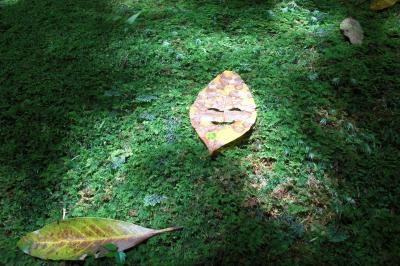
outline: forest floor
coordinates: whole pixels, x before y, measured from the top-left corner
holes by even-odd
[[[400,134],[400,4],[381,12],[369,11],[369,1],[300,0],[296,1],[149,0],[143,1],[113,0],[76,0],[62,1],[40,0],[0,0],[0,265],[53,265],[22,253],[15,245],[20,237],[62,217],[65,208],[67,218],[85,216],[113,218],[152,228],[183,226],[184,230],[155,237],[127,252],[127,265],[397,265],[400,261]],[[210,158],[205,147],[191,126],[188,112],[199,91],[224,70],[236,71],[249,86],[257,104],[258,118],[252,131],[240,141],[220,151],[214,158]],[[360,22],[366,34],[363,45],[352,45],[340,34],[339,23],[350,15]],[[133,24],[126,23],[128,18],[141,10],[140,15]],[[114,264],[111,258],[97,260],[98,265]]]

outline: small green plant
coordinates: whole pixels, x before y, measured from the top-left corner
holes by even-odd
[[[108,252],[105,255],[106,257],[115,258],[115,261],[116,265],[120,266],[125,264],[125,262],[126,254],[122,251],[118,251],[118,247],[115,245],[111,243],[109,243],[103,246]]]

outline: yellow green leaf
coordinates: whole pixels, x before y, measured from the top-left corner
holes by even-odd
[[[388,8],[396,4],[399,0],[373,0],[370,6],[370,9],[373,10],[380,10]]]
[[[88,218],[76,218],[64,220],[46,225],[42,229],[29,233],[20,239],[17,245],[22,251],[32,256],[43,259],[60,260],[84,260],[87,256],[92,255],[97,258],[105,255],[108,251],[104,245],[113,244],[118,248],[118,251],[123,251],[132,247],[151,237],[164,232],[174,231],[180,229],[174,227],[158,230],[150,229],[126,222],[111,219],[97,218]]]
[[[221,147],[235,140],[248,132],[255,122],[257,115],[255,102],[248,87],[237,73],[230,71],[225,71],[209,83],[207,87],[201,91],[190,109],[190,114],[191,124],[207,147],[210,154],[212,154]]]

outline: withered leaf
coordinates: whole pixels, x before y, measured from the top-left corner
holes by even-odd
[[[373,0],[370,6],[370,9],[373,10],[377,11],[378,10],[382,10],[390,7],[396,4],[399,0]]]
[[[344,35],[349,39],[350,43],[355,44],[362,44],[364,36],[363,30],[359,22],[356,20],[352,18],[346,18],[341,22],[340,27],[341,30]]]
[[[155,235],[165,232],[174,231],[180,229],[174,227],[158,230],[150,229],[126,222],[111,219],[97,218],[76,218],[64,220],[46,225],[42,229],[29,233],[20,239],[17,245],[22,251],[32,256],[43,259],[58,260],[84,260],[87,256],[91,255],[97,258],[105,255],[108,251],[104,246],[108,244],[114,244],[118,249],[118,251],[123,251],[132,247]]]
[[[244,135],[252,127],[256,120],[257,115],[255,102],[248,87],[237,73],[230,71],[225,71],[211,81],[206,88],[201,91],[190,109],[190,114],[191,124],[207,147],[210,154],[212,154],[221,147]]]

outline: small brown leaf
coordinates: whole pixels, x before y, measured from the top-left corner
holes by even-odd
[[[358,21],[352,18],[346,18],[341,22],[340,27],[340,28],[342,32],[349,40],[352,44],[356,44],[361,45],[363,41],[364,36],[362,27]]]
[[[259,198],[253,197],[251,197],[247,199],[243,202],[242,206],[246,208],[251,208],[256,207],[260,203],[258,199]]]
[[[207,147],[211,155],[221,147],[245,134],[252,126],[255,122],[257,114],[254,100],[248,87],[240,77],[239,75],[231,71],[224,71],[208,84],[206,88],[201,91],[190,109],[190,115],[191,123],[194,128]]]

